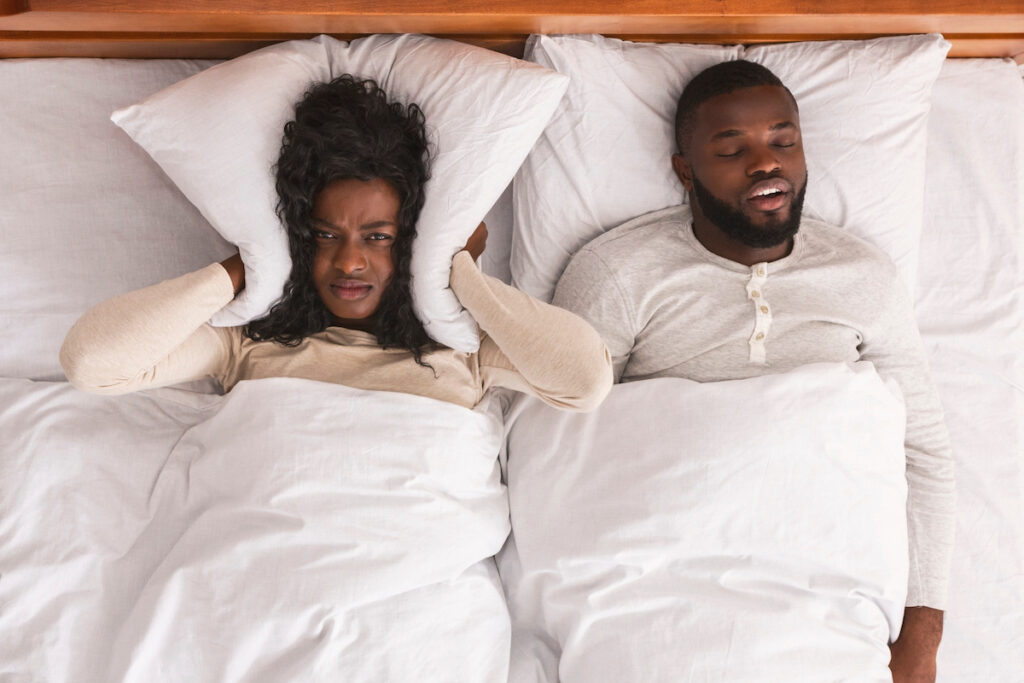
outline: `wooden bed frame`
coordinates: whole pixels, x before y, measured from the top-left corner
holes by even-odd
[[[709,43],[754,43],[843,38],[852,39],[911,33],[942,32],[953,44],[951,56],[1009,56],[1024,64],[1024,0],[721,0],[414,0],[69,0],[0,0],[0,57],[150,57],[229,58],[277,41],[328,33],[343,39],[373,33],[417,32],[449,37],[515,55],[521,54],[524,38],[530,33],[597,33],[634,40]]]

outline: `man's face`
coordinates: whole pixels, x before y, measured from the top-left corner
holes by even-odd
[[[702,216],[733,240],[754,248],[765,248],[782,244],[795,234],[799,226],[807,176],[797,109],[786,89],[774,86],[757,86],[714,97],[701,104],[697,111],[690,148],[684,156],[673,157],[673,166],[690,195],[695,217]]]

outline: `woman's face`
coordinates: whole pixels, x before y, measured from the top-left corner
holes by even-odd
[[[394,272],[392,253],[398,230],[399,196],[387,181],[378,178],[367,181],[344,179],[331,182],[317,195],[312,216],[316,247],[312,270],[313,279],[320,297],[332,315],[334,324],[347,328],[370,331],[383,294],[390,283]]]

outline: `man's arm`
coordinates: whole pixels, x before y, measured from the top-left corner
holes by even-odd
[[[890,667],[894,683],[934,683],[937,674],[936,657],[942,635],[943,619],[943,612],[929,607],[906,607],[900,637],[890,645],[891,656]]]
[[[886,292],[878,292],[879,318],[871,331],[866,333],[861,349],[861,359],[873,362],[880,375],[895,379],[903,393],[907,414],[905,445],[908,489],[907,516],[909,548],[909,575],[907,605],[900,637],[891,645],[892,659],[891,666],[895,683],[931,683],[935,677],[935,663],[941,635],[955,525],[955,497],[951,449],[938,394],[930,376],[924,350],[905,288],[893,275]]]
[[[585,247],[572,258],[557,285],[551,304],[575,313],[593,326],[602,337],[612,357],[614,381],[620,380],[635,342],[635,315],[628,298],[624,296],[611,268],[593,251]]]

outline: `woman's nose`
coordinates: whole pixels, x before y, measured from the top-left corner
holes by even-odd
[[[347,275],[358,273],[366,269],[368,262],[361,246],[356,240],[350,240],[338,247],[334,255],[333,264],[337,269]]]

